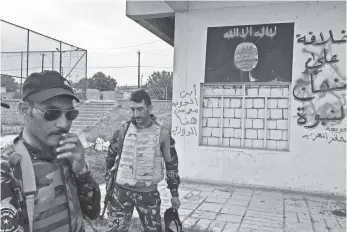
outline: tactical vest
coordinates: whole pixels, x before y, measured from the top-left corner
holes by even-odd
[[[34,205],[32,227],[33,232],[53,231],[58,232],[84,232],[84,226],[77,190],[75,179],[72,179],[72,173],[66,160],[59,163],[56,160],[52,161],[44,161],[31,158],[35,175],[36,189],[37,190],[34,196]]]
[[[118,169],[116,183],[127,186],[136,187],[147,187],[159,183],[164,177],[164,160],[160,148],[160,132],[161,128],[159,124],[154,123],[150,126],[139,130],[133,123],[131,123],[123,142],[123,148]]]

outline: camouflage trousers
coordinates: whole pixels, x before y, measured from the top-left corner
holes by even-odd
[[[145,232],[157,232],[161,231],[161,224],[160,207],[161,203],[160,194],[157,190],[150,192],[137,192],[126,189],[116,185],[115,190],[109,202],[108,207],[109,228],[108,232],[125,232],[129,230],[134,208],[136,208],[138,212],[141,222]]]

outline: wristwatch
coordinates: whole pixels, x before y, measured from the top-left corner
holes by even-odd
[[[176,189],[170,189],[171,195],[173,197],[179,197],[178,191],[177,187]]]
[[[78,174],[74,173],[74,176],[78,179],[83,181],[87,181],[87,177],[88,177],[90,172],[88,164],[86,164],[86,166],[81,170],[84,171],[80,174]]]

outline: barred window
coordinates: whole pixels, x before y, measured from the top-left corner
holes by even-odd
[[[289,150],[289,127],[290,107],[290,83],[284,82],[270,82],[262,83],[258,83],[230,84],[201,84],[202,108],[200,131],[200,145],[209,146],[217,146],[241,148],[250,148],[272,150]]]

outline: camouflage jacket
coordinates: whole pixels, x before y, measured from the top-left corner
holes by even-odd
[[[47,155],[47,152],[33,147],[22,140],[28,151],[31,157],[34,168],[37,191],[35,195],[34,212],[33,231],[62,231],[81,232],[85,231],[83,223],[83,215],[92,219],[97,219],[100,212],[100,202],[101,198],[99,186],[93,179],[89,171],[78,176],[73,174],[67,161],[59,162],[52,156]],[[6,231],[28,231],[29,220],[27,215],[25,197],[21,190],[22,182],[21,180],[22,176],[21,167],[19,162],[13,162],[13,156],[16,152],[13,145],[9,145],[1,150],[1,211],[2,229],[8,229]],[[21,139],[20,136],[15,139]]]
[[[166,172],[166,180],[172,196],[178,196],[178,187],[180,183],[180,178],[178,174],[178,158],[177,153],[175,147],[175,140],[170,136],[170,148],[171,162],[165,162]],[[126,122],[115,132],[111,141],[110,140],[110,145],[107,153],[106,162],[106,176],[105,174],[106,181],[106,185],[110,179],[111,171],[112,167],[115,165],[115,161],[119,153],[122,149],[123,143],[123,139],[125,135],[125,132],[128,122]],[[155,117],[151,114],[153,122],[155,122]],[[137,124],[132,118],[131,123]]]

